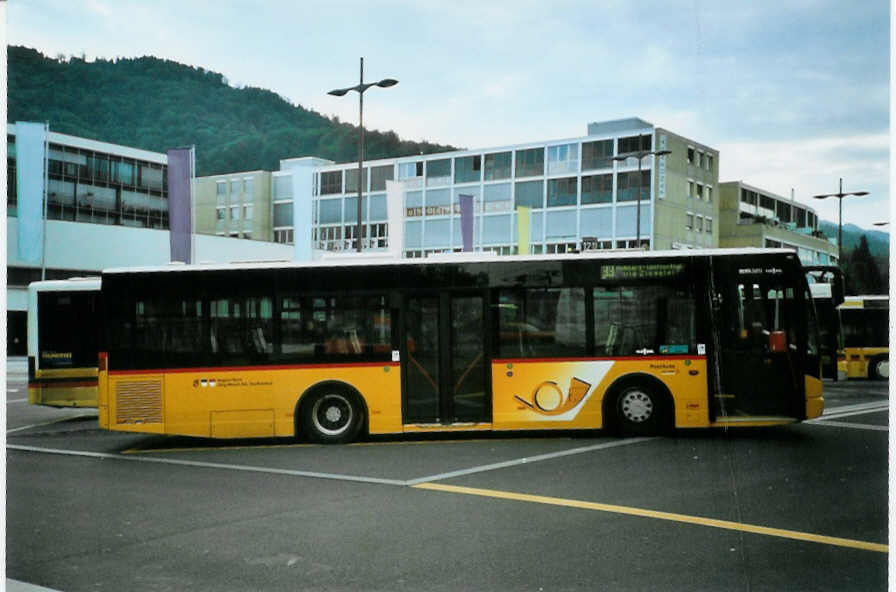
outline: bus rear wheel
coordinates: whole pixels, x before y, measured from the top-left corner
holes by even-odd
[[[640,383],[635,383],[626,386],[621,389],[616,397],[615,410],[617,424],[622,434],[649,435],[655,435],[659,433],[662,426],[663,411],[661,399],[654,388],[646,384]]]
[[[869,361],[869,378],[876,380],[887,380],[889,375],[888,364],[888,356],[878,356]]]
[[[355,439],[363,423],[363,408],[354,394],[345,389],[334,387],[329,387],[309,394],[301,407],[300,419],[302,426],[302,433],[313,441],[320,443],[346,443]]]

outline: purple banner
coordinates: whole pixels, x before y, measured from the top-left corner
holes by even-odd
[[[192,163],[193,155],[192,148],[183,148],[168,150],[168,192],[170,243],[170,261],[180,261],[191,264],[191,193]]]
[[[461,222],[463,245],[463,252],[469,252],[473,251],[473,195],[462,194],[458,196],[460,204],[461,216]]]

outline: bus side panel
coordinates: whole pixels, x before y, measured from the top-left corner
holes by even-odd
[[[392,433],[401,431],[400,376],[397,365],[388,363],[321,367],[240,369],[214,368],[166,373],[165,433],[209,437],[281,437],[295,435],[295,407],[303,394],[315,385],[324,382],[342,382],[356,389],[362,396],[367,407],[370,433]]]
[[[574,361],[526,360],[497,360],[492,365],[493,395],[493,424],[495,430],[528,429],[589,429],[603,427],[602,405],[607,389],[618,379],[629,374],[637,373],[651,375],[664,384],[673,395],[675,403],[675,424],[679,427],[704,427],[709,425],[706,359],[696,358],[663,358]]]
[[[101,370],[99,410],[100,426],[112,430],[145,433],[165,433],[165,426],[163,422],[164,394],[162,374],[142,374],[108,373]]]

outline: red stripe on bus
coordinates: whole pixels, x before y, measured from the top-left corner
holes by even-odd
[[[512,363],[516,364],[523,363],[569,362],[617,361],[654,361],[677,360],[704,360],[707,356],[689,355],[660,355],[658,356],[629,356],[607,357],[585,357],[563,358],[521,358],[493,359],[491,363],[496,364]]]
[[[110,370],[109,375],[149,374],[172,373],[194,373],[255,371],[305,369],[342,368],[375,367],[389,366],[399,367],[399,362],[389,362],[368,362],[346,363],[339,364],[335,363],[313,364],[281,365],[238,366],[230,367],[226,366],[216,367],[176,368],[149,369],[131,370]]]

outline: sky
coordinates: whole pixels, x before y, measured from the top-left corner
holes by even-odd
[[[190,0],[8,0],[7,43],[35,48],[50,57],[75,55],[93,59],[150,55],[221,72],[233,86],[254,86],[272,90],[293,103],[356,125],[359,105],[354,92],[342,98],[328,96],[326,91],[359,83],[359,57],[364,57],[365,82],[395,77],[400,83],[389,89],[373,88],[364,94],[364,122],[367,129],[394,130],[402,139],[423,140],[472,149],[585,136],[588,123],[634,116],[719,150],[719,180],[739,180],[779,195],[791,196],[815,209],[823,219],[837,222],[837,199],[815,200],[812,195],[838,192],[841,177],[844,191],[869,191],[868,197],[844,199],[843,223],[874,229],[873,223],[889,220],[890,5],[884,0],[844,3],[840,0],[755,0],[733,3],[704,0],[552,1],[385,0],[217,1]]]

